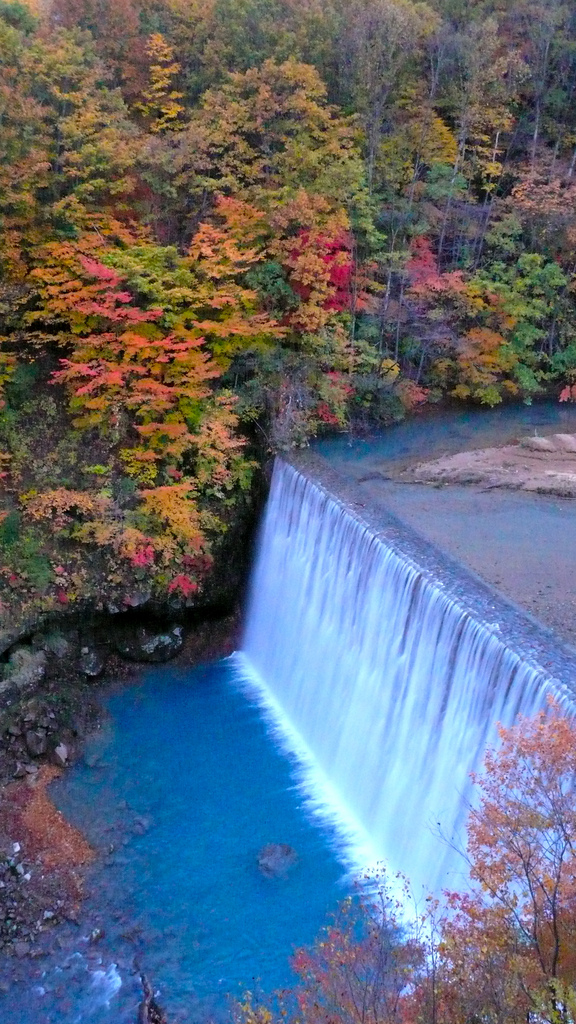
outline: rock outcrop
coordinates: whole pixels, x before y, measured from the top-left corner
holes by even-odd
[[[128,623],[123,623],[113,631],[112,640],[115,649],[120,656],[131,661],[153,663],[160,663],[168,661],[177,655],[183,646],[183,627],[179,625],[172,625],[165,628]]]
[[[18,646],[12,650],[0,681],[0,695],[13,695],[17,696],[38,686],[44,678],[46,670],[46,653],[42,650],[35,650],[26,646]]]
[[[576,435],[559,433],[546,437],[530,437],[522,439],[518,444],[462,452],[413,466],[393,477],[402,482],[425,483],[434,485],[457,484],[474,484],[489,488],[503,488],[570,497],[576,497]]]
[[[263,846],[258,855],[258,866],[261,872],[265,877],[272,878],[285,876],[296,863],[298,858],[295,850],[287,844],[283,843],[270,843]]]

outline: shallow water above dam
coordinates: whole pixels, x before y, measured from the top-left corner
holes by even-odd
[[[440,409],[427,408],[405,420],[364,437],[354,437],[344,434],[313,442],[313,449],[341,470],[356,478],[365,474],[376,461],[400,464],[416,460],[422,461],[458,451],[506,444],[517,438],[554,432],[576,433],[576,404],[547,401],[527,405],[501,406],[491,409],[474,408]]]

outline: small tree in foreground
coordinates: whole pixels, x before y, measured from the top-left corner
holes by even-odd
[[[555,704],[531,720],[522,718],[512,729],[500,729],[501,747],[486,754],[484,774],[473,777],[481,795],[477,807],[471,811],[468,824],[468,850],[471,884],[470,892],[448,894],[448,914],[444,924],[441,950],[443,962],[446,1019],[484,1019],[503,1021],[535,1019],[561,1022],[574,1020],[574,987],[576,983],[576,727],[573,720],[563,716]]]
[[[356,896],[343,901],[329,924],[311,948],[298,950],[292,959],[292,967],[299,979],[297,987],[277,994],[274,1007],[256,1000],[250,992],[236,1008],[237,1024],[270,1024],[274,1021],[288,1020],[293,1024],[402,1024],[406,1020],[407,998],[419,986],[422,993],[428,966],[420,918],[407,928],[401,921],[403,901],[401,896],[394,895],[384,876],[379,874],[363,879]],[[409,899],[409,890],[401,879],[396,879],[394,889],[404,889],[404,896]]]
[[[406,902],[393,899],[385,883],[376,886],[376,895],[345,900],[335,918],[311,949],[299,951],[292,962],[300,984],[279,996],[273,1009],[248,997],[236,1010],[238,1024],[267,1024],[285,1019],[292,1024],[511,1024],[572,1024],[576,1019],[576,724],[551,703],[549,710],[531,719],[521,718],[513,728],[500,730],[501,747],[486,754],[484,773],[473,776],[479,796],[469,816],[467,853],[471,885],[467,891],[446,893],[444,910],[430,897],[422,914],[412,914]]]

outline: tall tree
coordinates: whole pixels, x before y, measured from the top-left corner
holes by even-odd
[[[342,93],[351,95],[354,106],[361,116],[367,140],[368,181],[372,185],[377,151],[385,131],[393,102],[399,96],[407,72],[414,69],[413,61],[420,53],[425,40],[438,26],[438,20],[431,7],[424,3],[414,3],[410,0],[354,0],[346,8],[346,16],[340,41]]]
[[[448,1020],[459,1020],[472,1014],[491,1020],[524,1021],[533,1015],[552,1024],[572,1020],[576,980],[576,730],[573,722],[555,709],[532,720],[522,720],[510,730],[501,730],[501,748],[486,755],[485,773],[475,779],[481,798],[477,808],[471,812],[468,827],[468,854],[473,887],[471,893],[451,896],[451,906],[456,915],[447,921],[443,946],[447,971],[446,1011]]]

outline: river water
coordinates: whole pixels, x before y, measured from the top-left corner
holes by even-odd
[[[109,699],[109,725],[88,743],[84,758],[51,790],[56,803],[104,856],[99,865],[88,872],[88,897],[79,926],[64,933],[64,949],[54,956],[33,962],[33,978],[0,996],[0,1019],[3,1024],[134,1024],[140,991],[133,967],[134,956],[157,987],[171,1023],[223,1018],[228,1010],[228,994],[238,997],[247,989],[271,990],[293,981],[288,960],[294,948],[311,942],[346,891],[343,866],[337,856],[335,836],[308,811],[297,785],[293,761],[277,746],[257,705],[239,685],[233,661],[227,660],[186,672],[164,667],[146,672],[139,685],[128,687]],[[257,867],[259,848],[270,842],[287,843],[297,851],[298,862],[284,878],[265,878]],[[103,928],[105,935],[96,945],[87,942],[90,929]]]
[[[425,409],[409,419],[366,437],[352,438],[344,434],[315,442],[313,448],[334,465],[355,477],[364,475],[374,463],[393,462],[396,466],[416,460],[423,461],[459,451],[505,444],[523,436],[542,435],[553,432],[576,433],[576,405],[547,401],[530,405],[500,406],[493,409],[472,408],[448,410]]]

